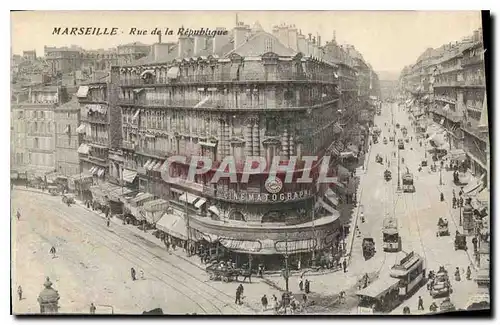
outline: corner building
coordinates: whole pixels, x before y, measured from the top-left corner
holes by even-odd
[[[230,36],[180,38],[177,44],[155,44],[150,56],[131,66],[113,67],[112,82],[118,86],[118,101],[122,117],[122,164],[117,170],[128,184],[137,182],[139,192],[150,193],[159,208],[167,212],[146,214],[146,221],[174,237],[193,242],[205,242],[204,246],[224,247],[238,264],[249,261],[265,263],[268,268],[280,265],[280,260],[287,250],[292,263],[308,264],[312,256],[333,246],[339,231],[339,213],[325,195],[328,190],[315,184],[302,184],[295,181],[302,174],[300,162],[293,183],[285,184],[283,174],[278,173],[282,186],[277,194],[267,191],[268,170],[250,176],[248,184],[240,182],[245,158],[253,156],[263,157],[269,166],[276,156],[285,165],[293,155],[299,160],[304,156],[323,156],[339,136],[340,129],[337,124],[340,119],[337,65],[320,50],[320,41],[310,37],[306,39],[294,26],[276,26],[273,34],[265,32],[257,22],[252,28],[239,22]],[[213,169],[204,175],[197,175],[194,182],[186,180],[191,156],[208,156],[214,163]],[[222,178],[215,184],[210,183],[216,168],[228,156],[233,157],[238,173],[238,183],[230,183],[229,178]],[[169,156],[186,156],[186,163],[171,164],[169,172],[174,179],[167,182],[161,176],[162,167]],[[320,162],[311,167],[311,175],[316,181]],[[151,209],[151,201],[144,204]]]

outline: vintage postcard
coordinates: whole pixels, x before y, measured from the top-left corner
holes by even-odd
[[[10,163],[11,187],[11,297],[13,314],[312,315],[364,314],[413,315],[490,310],[490,147],[487,92],[488,43],[484,12],[366,11],[180,11],[28,11],[11,13],[11,140]]]

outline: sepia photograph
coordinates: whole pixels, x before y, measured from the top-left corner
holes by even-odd
[[[490,313],[490,132],[488,112],[491,67],[489,11],[11,11],[10,52],[10,295],[12,315],[280,315],[284,316],[321,315],[420,315]]]

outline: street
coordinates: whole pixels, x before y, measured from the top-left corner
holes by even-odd
[[[133,233],[130,228],[114,221],[108,229],[104,219],[78,205],[68,206],[62,204],[60,197],[15,189],[12,193],[12,217],[19,208],[22,216],[19,221],[13,217],[12,226],[13,248],[12,279],[13,297],[17,297],[16,291],[19,285],[23,288],[23,301],[13,300],[13,313],[39,313],[37,298],[47,275],[60,295],[60,313],[89,313],[90,302],[97,306],[97,313],[110,313],[112,307],[115,314],[141,313],[154,308],[162,308],[164,313],[173,314],[195,313],[200,314],[227,314],[254,313],[260,303],[259,296],[270,291],[265,283],[244,284],[246,297],[255,297],[254,302],[248,298],[241,307],[234,303],[234,293],[238,284],[209,281],[204,271],[174,254],[169,255],[164,248]],[[141,269],[144,274],[144,280],[131,281],[130,268],[135,267],[138,278]],[[53,245],[57,252],[55,258],[48,252]]]

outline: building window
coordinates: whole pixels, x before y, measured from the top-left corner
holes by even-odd
[[[266,39],[265,44],[265,52],[272,52],[273,50],[273,40],[271,39]]]
[[[38,138],[34,138],[34,148],[37,149],[39,148],[39,140]]]

